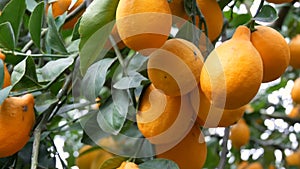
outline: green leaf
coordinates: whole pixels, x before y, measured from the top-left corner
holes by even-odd
[[[100,107],[100,110],[98,114],[97,119],[99,125],[102,129],[104,131],[115,135],[119,133],[121,130],[124,124],[128,112],[129,102],[130,100],[127,92],[123,90],[112,90],[112,99],[110,99],[107,103]]]
[[[15,35],[14,37],[13,29],[10,23],[9,22],[5,22],[5,23],[0,24],[0,45],[5,48],[7,48],[11,50],[14,50],[15,46]]]
[[[48,12],[47,20],[49,25],[48,30],[47,36],[46,37],[46,41],[49,46],[54,50],[61,53],[66,54],[68,53],[65,46],[62,38],[59,32],[54,19],[52,15],[52,5],[50,5]]]
[[[26,0],[27,11],[28,9],[30,12],[34,12],[33,11],[38,4],[35,0]]]
[[[0,84],[1,88],[2,88],[4,81],[4,64],[3,60],[0,59],[1,60],[0,63]]]
[[[139,169],[152,169],[156,168],[163,169],[179,169],[179,166],[174,162],[170,160],[157,158],[158,159],[150,160],[149,160],[139,165]]]
[[[278,19],[278,15],[276,11],[276,9],[269,5],[264,5],[258,14],[253,18],[255,21],[266,22],[273,22]]]
[[[115,18],[116,9],[118,4],[119,0],[94,0],[89,6],[83,14],[80,22],[79,31],[81,38],[79,47],[80,55],[80,69],[82,74],[85,74],[88,68],[95,60],[100,59],[104,56],[103,51],[102,52],[104,46],[113,27],[114,22],[112,22]]]
[[[75,59],[69,58],[63,58],[61,59],[60,59],[48,62],[46,65],[41,68],[36,70],[37,72],[38,82],[47,82],[51,81],[61,75],[61,73],[62,73],[73,64],[74,60]]]
[[[30,17],[29,22],[29,30],[32,40],[39,49],[40,47],[41,31],[43,18],[44,8],[44,2],[40,2],[34,9]]]
[[[0,90],[0,104],[2,104],[2,103],[8,96],[12,88],[12,86],[9,86]]]
[[[86,98],[91,101],[94,101],[99,94],[101,89],[103,86],[106,80],[106,77],[109,67],[115,62],[116,58],[106,58],[104,59],[99,61],[92,65],[87,71],[87,72],[83,78],[81,85],[82,84],[83,93]],[[87,89],[86,86],[89,86]]]
[[[121,157],[115,157],[111,158],[105,161],[100,168],[101,169],[114,169],[118,168],[121,164],[123,162],[127,160],[129,158]]]
[[[131,56],[133,57],[132,59],[130,58],[128,59],[131,59],[129,63],[127,67],[127,71],[128,73],[135,72],[143,70],[146,70],[147,68],[147,62],[149,57],[146,57],[140,54],[135,54],[137,55]]]
[[[32,58],[30,57],[26,57],[25,59],[14,67],[11,77],[12,82],[13,86],[13,89],[18,90],[25,89],[23,90],[28,90],[28,88],[38,87],[42,87],[37,83],[37,77],[36,73],[35,64]]]
[[[43,112],[50,106],[54,103],[58,101],[57,97],[51,93],[49,92],[45,92],[47,93],[44,93],[40,95],[38,95],[35,99],[35,107],[37,111],[38,112]]]
[[[71,38],[72,41],[76,40],[80,38],[79,29],[79,28],[81,17],[80,17],[76,23],[72,31],[72,40]]]
[[[149,80],[140,74],[140,73],[137,72],[133,74],[126,77],[121,78],[121,79],[114,84],[113,87],[117,89],[121,89],[121,90],[123,89],[136,88],[140,86],[142,82],[142,81]]]
[[[13,30],[15,39],[15,44],[18,40],[19,32],[21,27],[23,16],[25,12],[26,8],[26,4],[24,0],[11,0],[4,8],[0,17],[0,23],[9,22],[10,22]]]

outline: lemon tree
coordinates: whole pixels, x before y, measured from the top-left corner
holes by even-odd
[[[148,169],[153,168],[174,169],[185,168],[189,169],[212,168],[224,169],[243,168],[277,168],[294,169],[299,167],[300,120],[298,82],[300,75],[299,65],[300,5],[299,0],[118,0],[1,0],[0,5],[0,130],[0,140],[4,143],[0,147],[0,168],[32,169],[41,168],[98,168],[102,169],[131,168]],[[22,99],[30,96],[29,103]]]

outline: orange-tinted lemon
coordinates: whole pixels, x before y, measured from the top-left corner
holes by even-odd
[[[264,169],[261,163],[257,162],[252,162],[254,163],[250,163],[245,169]]]
[[[201,90],[201,88],[197,88],[191,92],[190,95],[190,100],[193,108],[195,112],[198,112],[197,121],[201,126],[209,128],[220,127],[227,127],[234,124],[235,123],[240,119],[241,119],[244,113],[245,109],[245,107],[243,107],[236,109],[231,110],[223,109],[211,106],[210,100],[205,96]]]
[[[1,141],[0,148],[0,158],[11,156],[23,148],[30,139],[31,131],[35,121],[34,104],[34,98],[32,94],[27,94],[21,97],[12,97],[6,98],[3,102],[0,107],[0,143]]]
[[[117,168],[115,169],[139,169],[138,165],[134,164],[136,163],[125,161],[127,162],[122,162],[122,164]]]
[[[196,87],[199,82],[200,73],[203,63],[203,59],[201,53],[197,47],[192,43],[186,40],[178,38],[167,40],[165,44],[159,49],[153,52],[149,57],[147,68],[149,78],[153,84],[156,88],[162,90],[166,95],[173,96],[177,96],[186,94],[191,91]]]
[[[294,107],[293,108],[289,114],[287,115],[291,118],[300,118],[300,105],[297,105]]]
[[[51,3],[52,5],[52,13],[54,18],[55,18],[65,13],[65,12],[70,13],[73,11],[85,1],[83,0],[77,0],[75,4],[73,6],[72,3],[72,0],[56,0],[58,1],[54,1],[48,4],[47,3],[46,9],[46,13],[48,13],[48,9]],[[82,11],[81,11],[73,18],[65,23],[62,28],[65,29],[69,29],[73,28],[80,16],[83,14],[84,10]],[[71,4],[72,6],[71,8]]]
[[[199,8],[202,13],[205,20],[207,26],[208,38],[212,41],[216,40],[219,35],[221,34],[223,26],[223,14],[221,9],[217,1],[215,0],[197,0],[197,4]],[[185,11],[184,6],[184,0],[174,0],[169,3],[169,4],[172,14],[179,17],[184,19],[188,21],[189,17]],[[199,27],[199,18],[197,15],[196,20],[196,26]],[[183,20],[179,20],[179,24],[177,25],[182,25]],[[200,29],[205,30],[204,24]]]
[[[148,55],[156,49],[161,47],[164,44],[168,37],[171,29],[172,21],[172,17],[170,9],[167,1],[155,0],[120,0],[117,8],[116,15],[116,21],[117,27],[119,34],[125,45],[132,49],[141,53],[144,55]]]
[[[249,103],[257,93],[261,85],[263,74],[263,64],[260,55],[250,41],[250,30],[244,26],[239,26],[231,39],[226,41],[212,51],[205,62],[201,72],[200,80],[201,88],[208,99],[211,100],[213,105],[220,108],[231,109],[237,109]]]
[[[230,139],[232,142],[233,147],[237,148],[238,149],[243,146],[245,145],[249,142],[250,138],[250,130],[244,119],[240,119],[237,124],[234,125],[230,130]]]
[[[152,85],[150,85],[143,94],[141,100],[139,104],[139,110],[136,116],[138,127],[142,134],[153,144],[160,144],[172,142],[180,140],[192,126],[195,120],[195,116],[189,102],[188,96],[182,96],[172,97],[164,95],[161,91],[157,89]]]
[[[254,46],[258,51],[259,52],[263,62],[263,82],[269,82],[275,80],[281,76],[285,71],[289,64],[290,60],[290,52],[289,47],[287,43],[284,38],[279,32],[272,28],[267,26],[257,26],[255,31],[251,33],[251,41]]]
[[[193,126],[193,127],[187,135],[177,144],[172,148],[167,151],[160,153],[160,149],[165,149],[163,148],[169,145],[156,145],[155,148],[156,152],[158,153],[156,157],[159,158],[164,158],[172,160],[176,163],[177,163],[180,169],[198,169],[202,168],[206,160],[207,153],[207,149],[206,144],[200,130],[198,126]]]
[[[289,44],[290,52],[290,64],[293,68],[298,69],[300,68],[300,34],[298,34],[298,35],[292,38]]]
[[[300,104],[300,78],[297,78],[294,82],[294,84],[291,91],[291,97],[294,102],[298,104]]]
[[[300,152],[295,152],[285,157],[285,159],[287,166],[295,166],[300,167]]]

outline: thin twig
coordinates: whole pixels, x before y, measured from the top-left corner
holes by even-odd
[[[53,113],[53,111],[58,111],[58,110],[61,105],[60,105],[62,97],[65,96],[65,95],[69,88],[71,82],[71,78],[67,78],[65,83],[61,90],[57,95],[57,99],[59,100],[49,106],[49,108],[42,114],[42,118],[35,128],[34,131],[34,140],[33,145],[32,158],[31,169],[37,169],[38,161],[39,143],[40,145],[41,134],[47,123],[49,118]],[[72,74],[68,76],[68,77],[72,77]]]
[[[69,21],[75,17],[80,13],[84,11],[85,10],[87,6],[87,2],[85,1],[79,5],[76,9],[71,12],[67,14],[65,21],[65,23]]]
[[[22,48],[21,52],[25,53],[34,43],[32,39]],[[43,29],[41,33],[41,37],[43,37],[46,33],[48,30],[49,29]]]
[[[56,153],[56,154],[60,160],[61,164],[62,164],[63,168],[66,168],[64,169],[68,168],[66,163],[65,163],[61,157],[61,156],[58,151],[56,146],[53,140],[49,135],[48,138],[51,142],[52,146],[53,144],[54,150]]]
[[[218,169],[224,169],[226,162],[228,150],[227,145],[229,137],[230,129],[229,127],[226,127],[224,133],[223,141],[222,146],[222,150],[219,164]]]
[[[118,48],[118,47],[112,35],[109,35],[109,39],[115,52],[119,62],[122,67],[123,71],[124,74],[127,75],[126,66],[124,62],[124,60],[120,51]]]
[[[69,55],[57,54],[29,54],[13,51],[3,51],[5,50],[1,51],[5,54],[12,54],[16,56],[22,56],[27,57],[25,56],[38,57],[44,57],[59,58],[65,58],[69,57]]]
[[[261,1],[255,15],[253,16],[256,17],[258,15],[264,5],[264,0],[261,0]]]

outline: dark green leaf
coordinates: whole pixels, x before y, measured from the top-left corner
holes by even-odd
[[[80,49],[80,69],[82,74],[85,74],[88,68],[97,58],[99,59],[104,56],[102,52],[104,46],[113,27],[114,22],[112,22],[115,18],[116,9],[118,4],[119,0],[94,0],[89,6],[83,14],[80,22],[79,31],[81,38],[79,49]]]
[[[32,58],[30,57],[26,57],[24,60],[15,66],[11,76],[12,83],[14,87],[13,87],[15,90],[20,89],[18,90],[25,89],[26,89],[34,87],[40,87],[38,83],[37,82],[37,77],[36,73],[35,64]]]
[[[214,138],[213,138],[207,143],[207,147],[209,147],[209,149],[207,149],[207,160],[206,160],[203,168],[217,168],[217,167],[219,160],[219,156],[217,152],[219,151],[219,144],[218,139]]]
[[[263,161],[264,159],[264,164],[267,166],[271,164],[276,160],[275,158],[274,149],[269,147],[265,147],[264,150]]]
[[[81,84],[82,84],[83,94],[88,100],[93,101],[94,101],[99,94],[101,89],[103,86],[105,82],[107,73],[110,66],[114,63],[116,59],[109,58],[105,58],[105,59],[99,61],[92,65],[87,71],[87,72],[84,77]],[[88,88],[85,87],[88,86]]]
[[[152,169],[156,168],[163,169],[179,169],[178,165],[174,162],[170,160],[165,159],[161,159],[157,158],[158,159],[150,160],[149,160],[139,165],[139,169]]]
[[[109,159],[103,163],[101,167],[99,168],[102,169],[114,169],[118,168],[121,164],[123,162],[127,160],[129,158],[121,157],[115,157],[110,159]]]
[[[64,54],[66,54],[68,53],[64,45],[63,39],[62,38],[59,32],[54,19],[52,15],[52,6],[50,5],[48,12],[47,20],[49,25],[47,34],[46,39],[48,45],[54,50],[60,52]]]
[[[30,17],[29,22],[29,30],[32,40],[39,49],[40,47],[41,31],[43,18],[44,8],[44,2],[40,2],[34,9]]]
[[[40,95],[38,95],[35,99],[35,107],[38,112],[43,112],[48,108],[49,108],[50,105],[58,101],[57,97],[51,93],[49,92],[45,92],[47,93],[44,93]]]
[[[79,29],[80,22],[81,18],[79,18],[72,31],[72,41],[76,40],[80,38]]]
[[[257,16],[253,18],[254,20],[262,22],[273,22],[278,19],[278,17],[276,9],[269,5],[264,5],[260,11],[257,15]]]
[[[5,48],[7,48],[11,50],[14,50],[15,46],[15,35],[14,37],[13,29],[10,23],[9,22],[5,22],[5,23],[0,24],[0,45]]]
[[[0,84],[1,88],[2,88],[4,81],[4,64],[3,60],[0,59],[1,60],[0,63]]]
[[[24,0],[11,0],[5,7],[0,17],[0,23],[9,22],[11,23],[11,26],[13,30],[15,39],[14,39],[16,43],[18,41],[19,33],[19,31],[21,27],[23,16],[25,12],[26,8],[26,5]]]
[[[75,59],[69,58],[63,58],[57,60],[48,62],[46,65],[41,68],[36,70],[37,72],[38,82],[47,82],[52,80],[56,78],[68,68],[73,64],[74,60]]]
[[[10,90],[11,92],[12,87],[13,86],[9,86],[0,90],[0,104],[2,104],[2,102],[8,97]]]
[[[140,86],[143,80],[144,81],[148,79],[146,78],[137,72],[133,74],[126,77],[121,78],[121,79],[114,84],[113,87],[117,89],[122,89],[120,90],[124,89],[135,88]]]
[[[100,110],[98,114],[97,119],[99,125],[105,132],[110,133],[115,135],[119,133],[121,130],[124,124],[128,112],[129,102],[129,97],[127,92],[122,90],[113,90],[112,93],[112,99],[102,106],[101,105]]]

